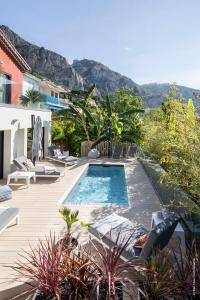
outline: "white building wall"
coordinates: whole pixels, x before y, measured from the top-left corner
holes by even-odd
[[[32,124],[31,123],[31,119],[32,115],[41,117],[43,127],[45,127],[45,154],[47,154],[47,148],[50,144],[51,140],[51,112],[47,110],[39,110],[9,105],[0,105],[0,130],[4,131],[4,177],[6,177],[8,173],[12,172],[12,163],[13,159],[19,156],[24,155],[26,156],[27,152],[27,128],[31,128]]]

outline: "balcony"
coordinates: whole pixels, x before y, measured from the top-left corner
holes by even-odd
[[[44,101],[48,108],[56,110],[67,108],[68,108],[68,100],[66,99],[60,99],[46,95],[43,95]]]

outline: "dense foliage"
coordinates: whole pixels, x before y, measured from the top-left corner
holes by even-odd
[[[144,119],[143,130],[143,145],[160,163],[164,168],[168,175],[169,183],[181,189],[189,195],[194,202],[200,206],[200,180],[199,182],[200,174],[200,133],[199,120],[191,98],[185,105],[183,99],[177,92],[175,86],[173,86],[169,94],[167,95],[166,100],[159,109],[152,110],[147,113]]]
[[[108,140],[108,134],[112,141],[118,142],[125,141],[139,143],[141,138],[141,125],[140,114],[142,112],[142,106],[141,99],[136,90],[132,89],[124,88],[119,89],[111,98],[101,99],[92,95],[95,89],[95,84],[86,92],[80,91],[73,91],[70,96],[70,104],[69,110],[64,110],[54,113],[53,117],[52,132],[52,141],[63,145],[63,148],[68,150],[73,154],[80,154],[80,149],[81,141],[93,141],[95,145],[105,140]]]
[[[65,115],[65,119],[60,116],[55,115],[53,119],[52,126],[52,142],[60,145],[62,149],[67,150],[69,150],[70,154],[77,155],[80,153],[80,146],[81,142],[84,138],[84,134],[82,130],[79,125],[80,124],[77,124],[76,120],[72,118],[70,114],[66,111]]]

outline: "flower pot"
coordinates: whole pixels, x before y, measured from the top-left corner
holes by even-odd
[[[32,300],[56,300],[56,297],[55,296],[43,293],[38,290],[37,290],[33,296]],[[70,298],[68,294],[68,291],[64,291],[61,296],[61,300],[69,300]]]
[[[43,293],[38,290],[37,290],[33,296],[32,300],[53,300],[55,299],[54,296],[44,293]]]
[[[101,285],[100,283],[99,290],[94,298],[94,300],[105,300],[107,295],[107,285],[106,283],[102,283]],[[117,290],[116,295],[117,293],[118,300],[123,300],[123,287],[121,283],[119,282],[118,284],[117,282],[115,286]]]

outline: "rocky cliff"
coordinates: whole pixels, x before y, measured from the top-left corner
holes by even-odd
[[[103,95],[114,92],[117,88],[124,87],[135,88],[139,88],[139,86],[129,78],[126,77],[110,69],[106,66],[98,62],[92,60],[84,59],[82,60],[74,60],[74,61],[72,65],[75,70],[85,79],[90,83],[95,83],[97,88],[101,93]]]
[[[23,56],[34,72],[39,74],[70,88],[78,87],[77,88],[83,87],[84,83],[83,79],[68,62],[66,58],[54,52],[30,43],[26,41],[6,26],[1,26],[1,28],[9,39],[19,52]]]

